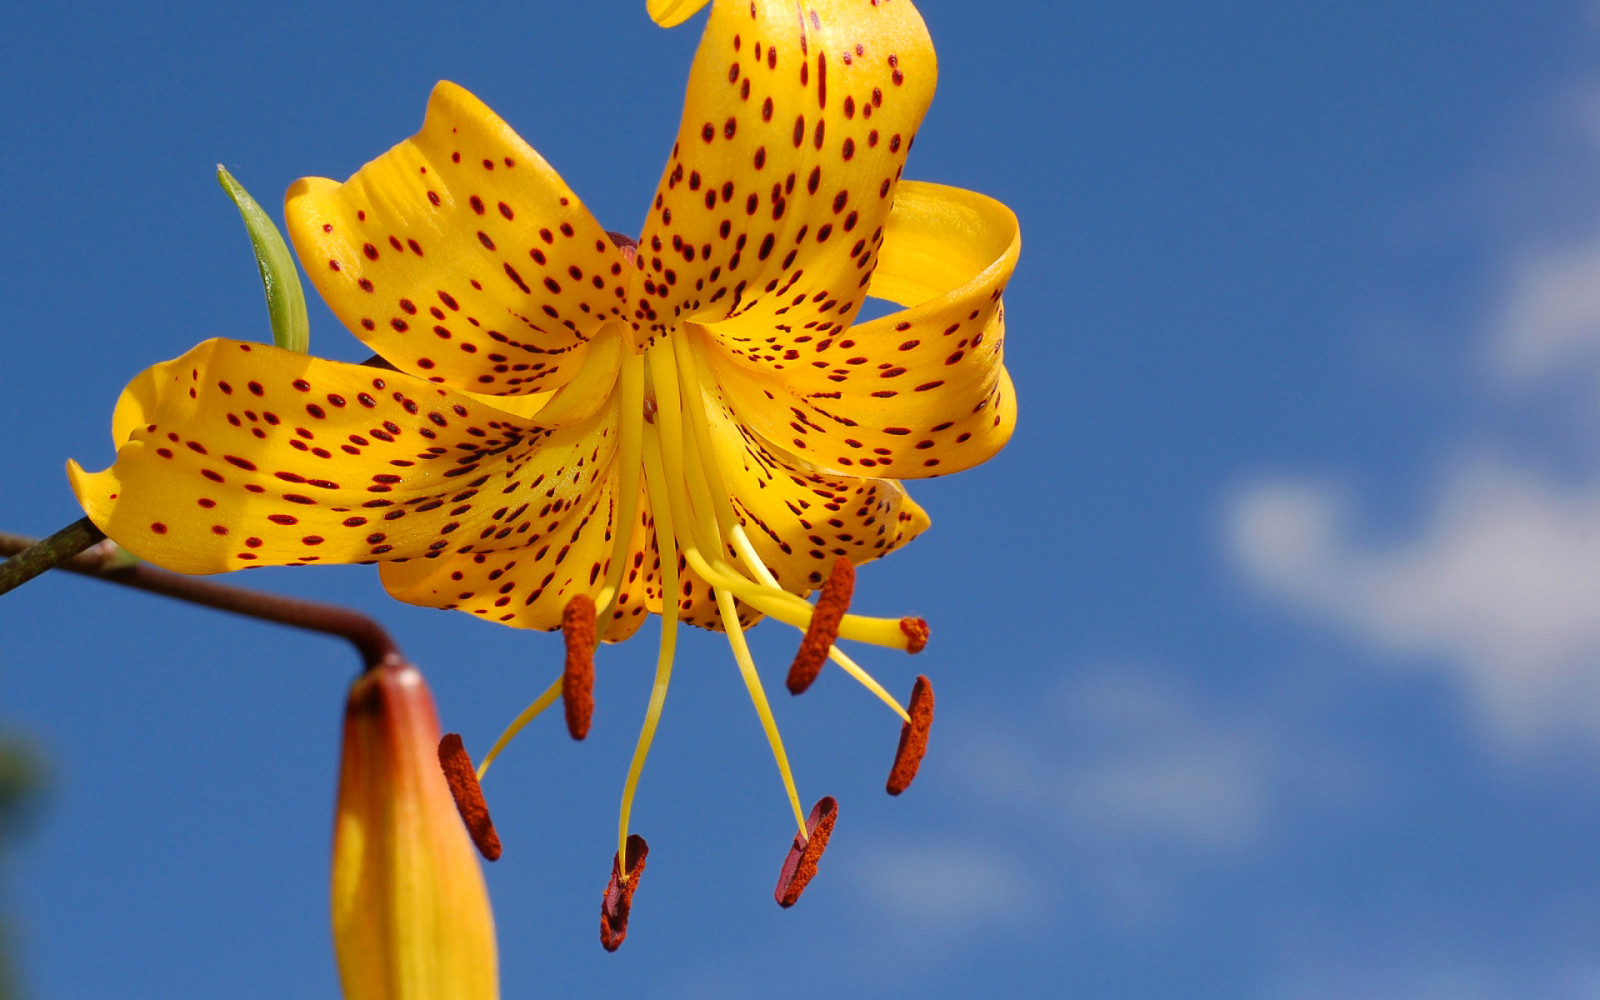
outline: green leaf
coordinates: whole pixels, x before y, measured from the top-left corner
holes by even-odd
[[[299,353],[307,353],[309,345],[309,325],[304,296],[292,254],[271,218],[220,163],[217,168],[219,182],[238,208],[250,237],[266,294],[275,345]]]

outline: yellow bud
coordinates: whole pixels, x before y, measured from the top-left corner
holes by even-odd
[[[347,704],[333,852],[332,909],[334,934],[345,997],[351,1000],[492,1000],[498,996],[497,957],[492,915],[476,853],[461,822],[436,757],[440,734],[434,703],[419,670],[397,660],[383,664],[360,677],[352,687]]]

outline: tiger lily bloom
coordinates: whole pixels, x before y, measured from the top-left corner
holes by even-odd
[[[850,614],[853,567],[906,544],[929,524],[900,481],[957,472],[990,458],[1012,433],[1015,395],[1002,362],[1003,292],[1020,250],[1015,216],[979,193],[899,178],[934,87],[937,62],[923,22],[909,0],[715,0],[691,72],[682,124],[638,240],[609,234],[550,166],[470,92],[447,82],[433,90],[422,129],[341,183],[313,177],[292,185],[285,204],[289,234],[309,277],[337,316],[394,370],[325,361],[256,344],[214,339],[135,378],[115,409],[116,464],[97,474],[70,467],[75,492],[93,521],[134,554],[177,571],[207,573],[271,564],[379,562],[382,584],[400,600],[567,635],[569,668],[520,716],[476,767],[477,777],[522,725],[565,694],[574,736],[588,728],[586,676],[594,641],[627,639],[651,612],[663,619],[654,688],[623,796],[613,882],[631,881],[628,812],[669,684],[679,622],[723,631],[770,742],[797,826],[796,851],[809,842],[808,822],[743,631],[766,615],[806,632],[789,685],[797,693],[830,660],[888,705],[904,723],[891,791],[903,789],[922,754],[933,703],[925,678],[909,711],[838,647],[839,638],[917,652],[929,634],[922,621]],[[677,24],[707,0],[651,3],[657,22]],[[876,320],[854,322],[868,295],[906,307]]]

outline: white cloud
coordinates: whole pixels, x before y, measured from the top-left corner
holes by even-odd
[[[1286,824],[1334,801],[1345,802],[1363,780],[1346,755],[1327,746],[1303,722],[1296,691],[1281,688],[1228,699],[1205,695],[1176,675],[1118,663],[1086,671],[1040,699],[1028,715],[941,736],[942,758],[972,811],[992,831],[1013,830],[1014,872],[1027,865],[1031,895],[1072,899],[1075,911],[1091,901],[1101,916],[1122,925],[1148,925],[1181,911],[1186,883],[1198,873],[1254,862]],[[880,879],[879,890],[893,906],[909,898],[888,893],[891,884]],[[979,882],[963,872],[955,886]],[[993,887],[1005,884],[997,877],[981,883]],[[996,870],[973,862],[975,872]],[[961,900],[980,895],[963,889]]]
[[[1254,581],[1286,601],[1342,625],[1388,653],[1448,671],[1462,681],[1493,735],[1508,745],[1525,749],[1576,731],[1600,738],[1600,484],[1564,486],[1497,460],[1461,462],[1444,485],[1424,527],[1412,537],[1385,545],[1352,538],[1346,501],[1329,485],[1285,480],[1257,484],[1242,490],[1230,508],[1230,540],[1235,558]]]
[[[1356,949],[1343,942],[1331,949],[1325,939],[1292,947],[1284,968],[1279,970],[1259,993],[1262,1000],[1346,1000],[1352,996],[1382,1000],[1600,1000],[1600,969],[1591,961],[1575,961],[1567,954],[1544,955],[1535,960],[1498,953],[1492,946],[1477,952],[1438,954],[1432,945],[1417,946],[1413,940],[1404,948],[1364,942]]]
[[[897,844],[872,851],[859,875],[863,885],[879,904],[892,911],[897,920],[921,926],[962,927],[992,922],[1014,915],[1019,900],[1026,897],[1028,886],[1020,863],[996,851],[955,843],[931,843],[923,844]]]
[[[1437,670],[1457,681],[1490,738],[1501,747],[1524,753],[1574,737],[1600,739],[1600,458],[1593,420],[1600,372],[1600,222],[1591,193],[1600,174],[1600,80],[1590,79],[1563,90],[1528,131],[1515,131],[1514,168],[1463,214],[1490,215],[1508,209],[1513,231],[1496,231],[1500,294],[1486,310],[1479,331],[1492,389],[1463,398],[1463,408],[1482,424],[1497,426],[1495,446],[1473,436],[1444,444],[1437,462],[1442,471],[1426,516],[1410,535],[1376,541],[1363,536],[1352,500],[1338,482],[1281,475],[1258,478],[1235,489],[1227,505],[1226,538],[1233,559],[1255,585],[1302,612],[1338,625],[1395,660]],[[1567,456],[1569,481],[1508,457],[1524,441],[1530,454]],[[1531,194],[1537,208],[1531,216],[1515,212]]]
[[[1591,365],[1600,360],[1600,236],[1588,242],[1532,254],[1515,266],[1505,310],[1492,340],[1491,359],[1498,373],[1514,381],[1527,381],[1571,368],[1576,364]]]

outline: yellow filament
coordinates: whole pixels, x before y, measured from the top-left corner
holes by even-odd
[[[661,564],[661,637],[654,683],[644,722],[630,765],[623,793],[619,817],[618,866],[626,879],[626,846],[632,805],[641,772],[658,724],[670,680],[675,650],[676,629],[678,622],[678,562],[670,501],[666,493],[659,443],[653,430],[646,430],[642,437],[646,485],[649,490],[655,521],[655,532]]]
[[[910,717],[906,709],[891,695],[867,672],[834,645],[829,649],[829,656],[852,677],[891,708],[904,722],[909,723]]]
[[[663,415],[659,426],[664,468],[672,494],[686,531],[686,553],[697,549],[715,554],[721,545],[708,490],[704,480],[690,464],[696,456],[694,443],[684,436],[684,411],[693,413],[702,403],[696,398],[687,407],[680,393],[672,341],[668,338],[655,345],[648,353],[658,404],[658,412]]]
[[[562,696],[563,679],[559,675],[552,685],[523,711],[504,731],[478,765],[477,770],[478,780],[482,781],[493,761],[521,730],[553,703]]]
[[[741,524],[719,474],[706,411],[706,393],[695,355],[693,348],[674,352],[678,361],[685,398],[697,404],[687,407],[699,473],[704,476],[712,499],[719,528],[724,533],[741,530]],[[725,559],[732,553],[718,550],[717,559]]]
[[[806,837],[806,815],[802,809],[785,751],[775,722],[758,676],[740,624],[732,595],[726,590],[717,587],[715,592],[719,609],[730,645],[754,706],[761,721],[778,767],[792,808],[802,840]]]
[[[814,606],[783,589],[754,548],[735,513],[717,473],[705,405],[692,405],[707,398],[693,349],[674,352],[685,402],[684,410],[692,436],[685,451],[684,464],[691,488],[704,477],[704,488],[716,506],[720,540],[714,565],[708,566],[699,552],[687,551],[686,556],[697,572],[714,586],[731,591],[752,606],[803,631],[808,626]],[[892,709],[904,721],[910,721],[907,711],[868,673],[835,646],[830,647],[830,657],[853,678]],[[845,634],[842,621],[840,634],[852,639],[875,626],[903,649],[908,639],[896,619],[879,619],[846,615],[852,634]],[[748,567],[756,579],[752,582],[725,561],[720,538],[731,539],[733,553]],[[780,600],[784,607],[774,606]]]
[[[708,483],[698,442],[684,434],[684,415],[687,410],[691,426],[697,414],[703,417],[704,399],[697,381],[689,381],[686,387],[695,394],[686,402],[680,394],[679,373],[670,337],[650,349],[651,371],[660,413],[667,415],[659,424],[664,492],[674,515],[686,515],[691,536],[684,548],[685,559],[713,588],[719,611],[732,651],[772,750],[801,835],[805,835],[805,818],[782,742],[739,623],[732,589],[711,582],[728,583],[743,591],[755,585],[730,570],[719,557],[715,568],[705,559],[704,552],[720,554],[723,544],[715,517],[713,497],[721,486]],[[656,468],[647,468],[647,481],[656,477]],[[648,440],[646,450],[647,461],[655,458]],[[691,380],[695,378],[692,365],[686,371]],[[675,602],[679,596],[676,588],[670,594]]]
[[[601,592],[596,599],[598,630],[597,639],[602,639],[613,620],[611,613],[625,572],[637,514],[643,428],[644,386],[644,366],[642,358],[631,353],[623,359],[619,376],[619,491],[617,516],[613,520],[613,539],[612,556]]]

